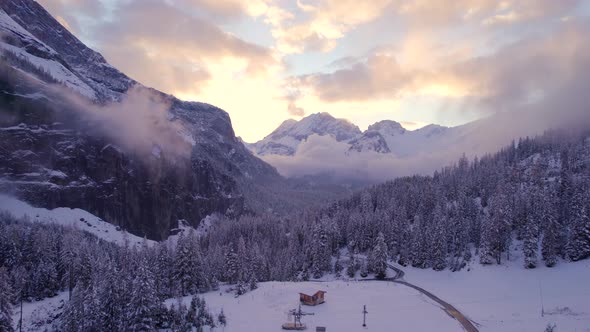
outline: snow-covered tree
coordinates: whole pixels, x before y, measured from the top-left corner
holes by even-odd
[[[374,272],[377,279],[385,279],[387,272],[387,262],[388,258],[387,253],[388,252],[387,247],[383,233],[379,232],[374,245],[372,253],[372,266],[371,270]]]
[[[223,327],[225,327],[227,324],[227,318],[222,308],[217,318],[217,323]]]
[[[13,331],[12,320],[12,301],[13,295],[12,288],[9,282],[8,278],[8,274],[5,268],[0,268],[0,331],[4,331],[9,332]]]
[[[147,261],[143,260],[139,265],[133,283],[132,296],[128,311],[129,331],[154,331],[157,323],[157,315],[160,311],[161,303],[156,293],[154,276],[147,266]]]
[[[539,233],[537,221],[534,217],[532,213],[528,214],[526,224],[524,225],[523,238],[523,246],[524,264],[525,268],[535,268],[537,265],[538,237],[538,233]]]
[[[584,205],[572,213],[573,223],[571,238],[568,248],[568,255],[572,261],[576,261],[590,257],[590,220],[589,211]]]

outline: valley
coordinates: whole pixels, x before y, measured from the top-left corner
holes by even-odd
[[[280,1],[147,1],[0,0],[0,332],[29,331],[170,331],[280,331],[295,326],[300,303],[307,331],[326,326],[328,331],[404,331],[533,332],[590,331],[590,119],[588,93],[590,42],[587,21],[590,8],[578,1],[557,4],[536,0],[520,6],[513,2],[458,3],[454,6],[382,1],[350,2],[298,1],[290,6]],[[412,23],[428,24],[425,30]]]

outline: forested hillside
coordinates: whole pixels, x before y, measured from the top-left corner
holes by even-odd
[[[60,330],[76,330],[75,326],[84,326],[91,330],[127,329],[133,326],[164,327],[180,330],[183,324],[201,326],[219,323],[199,300],[192,309],[166,308],[162,303],[166,299],[215,290],[220,282],[234,285],[231,290],[238,296],[257,287],[258,281],[279,280],[305,280],[333,273],[337,276],[374,273],[379,279],[385,276],[385,260],[422,268],[459,270],[470,260],[485,264],[501,264],[508,258],[511,241],[520,243],[524,255],[523,268],[533,268],[542,263],[549,266],[590,257],[590,142],[588,132],[569,133],[554,131],[537,138],[523,139],[495,154],[471,161],[464,158],[433,175],[401,178],[359,192],[350,198],[319,210],[306,210],[288,217],[280,217],[270,214],[256,216],[248,215],[232,220],[217,216],[207,231],[186,231],[168,241],[142,246],[117,246],[70,227],[33,223],[2,215],[0,222],[0,262],[3,287],[0,291],[0,326],[8,326],[10,306],[5,304],[51,297],[62,291],[72,290],[72,297],[54,323]]]

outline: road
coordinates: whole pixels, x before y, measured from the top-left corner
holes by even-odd
[[[439,304],[444,311],[450,316],[458,321],[466,332],[479,332],[473,322],[466,317],[457,309],[452,305],[443,300],[426,290],[403,280],[402,280],[405,274],[404,271],[390,264],[387,266],[397,274],[393,277],[385,278],[384,281],[388,281],[400,284],[414,289],[420,292]]]

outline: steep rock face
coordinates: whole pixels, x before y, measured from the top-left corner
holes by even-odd
[[[202,218],[212,213],[239,214],[250,208],[244,192],[252,192],[252,188],[281,179],[275,169],[253,156],[235,136],[228,114],[217,107],[202,103],[181,101],[176,98],[142,86],[108,64],[101,55],[88,48],[66,30],[38,4],[31,0],[0,0],[0,190],[12,193],[36,205],[51,208],[62,206],[85,209],[138,235],[156,239],[166,238],[171,228],[177,227],[178,219],[185,219],[196,226]],[[189,152],[179,156],[153,142],[151,154],[141,153],[115,140],[83,116],[80,109],[54,90],[54,86],[64,87],[90,99],[89,107],[101,107],[119,103],[131,88],[144,91],[167,106],[167,119],[184,128],[176,134],[180,144],[189,145]]]

